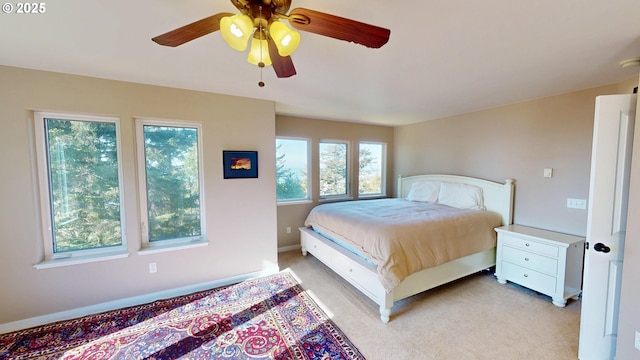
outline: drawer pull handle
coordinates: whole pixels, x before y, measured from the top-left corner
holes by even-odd
[[[528,277],[528,274],[524,274],[524,277]]]
[[[529,258],[527,257],[526,256],[525,261],[529,261]]]
[[[350,267],[349,272],[353,272],[353,268],[352,270]]]
[[[528,247],[531,245],[529,243],[525,243],[525,246]]]

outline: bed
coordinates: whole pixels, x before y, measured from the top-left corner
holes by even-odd
[[[348,226],[343,229],[331,229],[333,225],[314,214],[324,208],[325,203],[313,209],[305,222],[305,227],[300,227],[302,255],[311,254],[330,268],[365,295],[379,305],[380,318],[383,323],[389,322],[394,302],[460,278],[491,267],[495,265],[496,244],[494,227],[512,223],[514,181],[509,179],[502,183],[455,175],[419,175],[407,177],[399,177],[397,183],[397,198],[393,199],[356,201],[340,203],[340,205],[325,204],[330,207],[363,206],[374,206],[373,210],[364,210],[364,208],[346,209],[346,213],[338,216]],[[440,202],[435,199],[424,200],[415,197],[415,190],[428,185],[438,184],[438,191],[446,185],[450,190],[456,187],[473,188],[479,205],[471,210],[465,209],[465,213],[477,213],[492,225],[481,235],[476,235],[479,244],[482,236],[482,246],[461,246],[471,248],[471,253],[459,253],[460,246],[450,245],[450,259],[432,253],[430,260],[418,259],[420,266],[415,265],[411,256],[426,257],[432,250],[415,250],[416,238],[429,236],[408,235],[398,230],[386,230],[374,224],[386,222],[379,216],[384,212],[375,206],[417,206],[418,202]],[[410,245],[399,243],[401,247],[413,249],[398,257],[394,245],[376,246],[378,233],[395,237],[404,236],[414,241]],[[359,230],[351,221],[360,222],[361,213],[372,212],[375,218],[361,221],[372,221]],[[372,249],[356,241],[355,236],[361,236],[364,242],[374,244]],[[468,237],[461,230],[455,237]],[[415,229],[422,229],[422,224],[411,224]],[[390,212],[404,211],[393,208]],[[441,210],[448,207],[438,204]],[[489,232],[491,240],[485,239]]]

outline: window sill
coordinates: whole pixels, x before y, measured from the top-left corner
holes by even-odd
[[[313,203],[313,201],[308,199],[303,199],[305,200],[299,200],[285,201],[281,201],[277,202],[277,206],[295,205],[304,204],[308,204]]]
[[[334,202],[347,201],[354,200],[354,198],[349,196],[350,197],[339,197],[325,198],[321,198],[318,200],[320,203],[327,202]]]
[[[130,255],[128,253],[125,249],[120,251],[108,252],[97,254],[85,256],[68,257],[53,259],[47,259],[39,263],[33,265],[34,268],[39,270],[43,269],[74,265],[90,263],[117,259],[126,258]]]
[[[359,195],[359,199],[367,200],[368,199],[380,199],[387,198],[387,195],[385,194],[369,194],[367,195]]]
[[[143,244],[143,248],[136,253],[139,255],[147,255],[171,251],[180,250],[199,247],[208,246],[208,241],[204,240],[197,240],[195,241],[185,242],[181,243],[159,244]]]

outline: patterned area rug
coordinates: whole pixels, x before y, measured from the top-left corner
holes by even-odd
[[[142,305],[51,324],[7,334],[0,334],[0,359],[250,359],[365,359],[342,332],[327,316],[288,272],[283,272],[275,275],[249,280],[233,285]]]

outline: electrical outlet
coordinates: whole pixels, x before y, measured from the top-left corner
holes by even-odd
[[[568,198],[567,201],[567,208],[582,209],[586,209],[587,205],[587,200],[583,199],[578,199]]]
[[[286,227],[286,233],[289,234],[291,233],[291,227]]]
[[[157,271],[157,264],[154,262],[150,263],[149,264],[149,273],[156,273]]]
[[[639,331],[635,331],[635,348],[639,350],[640,350],[640,333]]]

